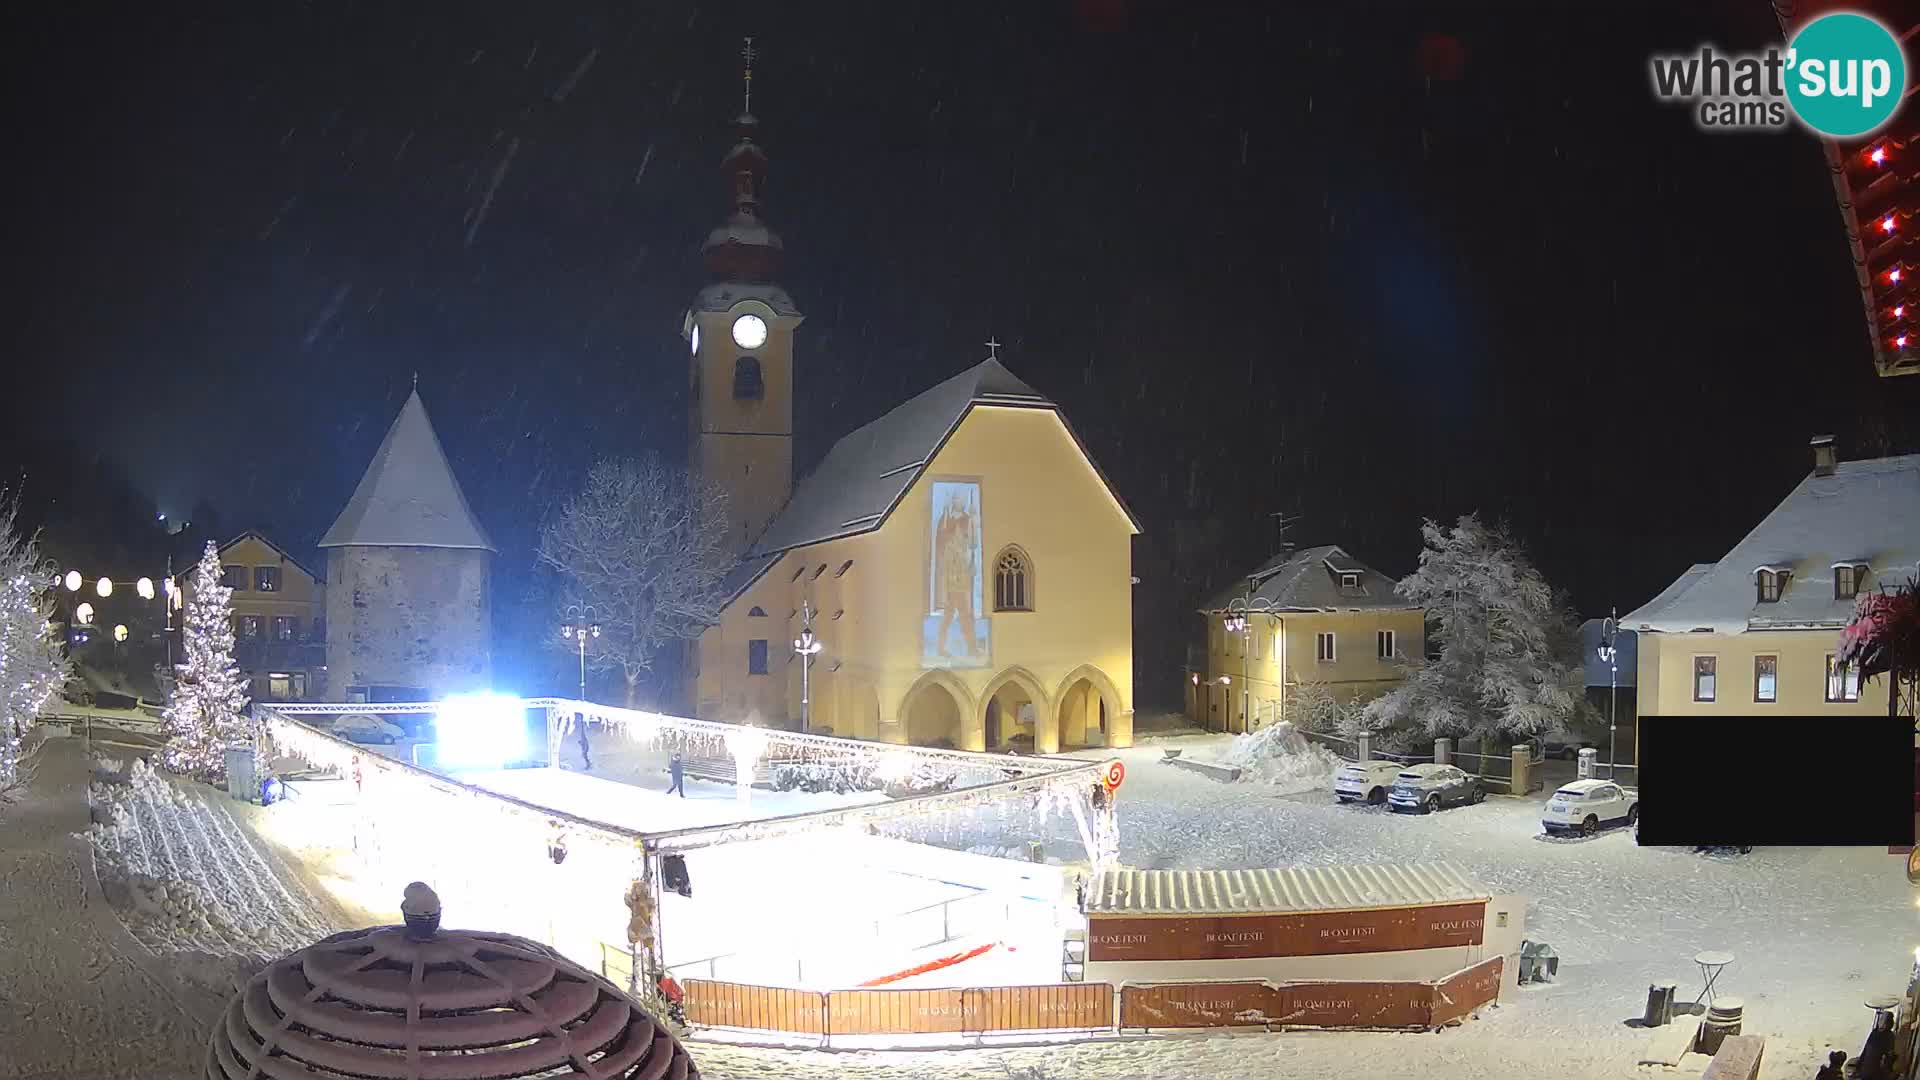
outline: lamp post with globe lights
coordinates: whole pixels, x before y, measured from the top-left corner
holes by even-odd
[[[78,569],[70,569],[61,575],[56,572],[53,576],[56,584],[64,587],[71,608],[73,625],[92,626],[95,610],[91,602],[75,602],[83,589],[90,589],[101,600],[112,598],[117,588],[130,587],[142,601],[162,600],[164,617],[163,635],[167,643],[169,670],[172,665],[171,637],[173,612],[183,606],[182,590],[172,576],[170,561],[169,570],[156,589],[154,578],[143,576],[134,581],[116,581],[104,576],[90,582]],[[128,636],[119,625],[115,627],[115,642],[124,642]]]
[[[576,643],[579,666],[579,700],[584,704],[588,700],[585,670],[585,656],[588,640],[600,638],[602,630],[596,619],[597,611],[590,605],[571,604],[566,607],[564,614],[567,621],[560,628],[562,639]],[[587,718],[583,710],[577,717],[577,734],[584,765],[590,772],[591,762],[589,742],[586,730]]]
[[[814,656],[821,652],[825,646],[815,636],[811,626],[813,611],[810,602],[803,602],[802,617],[802,629],[799,637],[793,641],[793,650],[799,657],[802,667],[801,733],[810,732],[810,671]]]

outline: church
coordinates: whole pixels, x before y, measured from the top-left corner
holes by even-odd
[[[1045,753],[1086,746],[1132,745],[1132,542],[1140,525],[1094,462],[1060,408],[1008,369],[993,352],[842,438],[796,486],[793,455],[795,348],[806,317],[778,281],[783,243],[766,222],[762,196],[768,165],[749,100],[723,164],[730,213],[702,247],[710,282],[694,296],[682,328],[690,359],[690,457],[694,473],[729,493],[730,553],[738,558],[722,615],[697,642],[687,678],[696,716],[907,744]]]

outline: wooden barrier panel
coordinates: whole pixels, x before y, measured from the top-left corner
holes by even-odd
[[[964,1030],[984,1032],[1112,1028],[1112,986],[1106,983],[1069,983],[1063,984],[998,987],[965,990],[963,994]]]
[[[1263,981],[1126,985],[1121,988],[1120,1026],[1127,1028],[1172,1028],[1245,1026],[1266,1024],[1285,1010],[1279,987]]]
[[[830,1034],[910,1034],[953,1033],[966,1030],[962,989],[929,989],[925,990],[862,990],[830,991],[825,995]]]
[[[1432,987],[1431,1025],[1436,1027],[1464,1017],[1479,1007],[1497,1000],[1504,969],[1504,957],[1496,956],[1453,974]]]
[[[1486,901],[1416,907],[1240,915],[1172,916],[1089,916],[1088,961],[1183,960],[1334,955],[1399,951],[1477,945],[1483,942]]]
[[[688,979],[685,985],[684,1008],[689,1024],[825,1035],[826,1012],[825,996],[819,992],[697,979]]]
[[[1428,1027],[1433,991],[1431,984],[1411,982],[1384,982],[1329,981],[1285,983],[1276,989],[1277,1002],[1270,1022],[1291,1027],[1416,1029]]]

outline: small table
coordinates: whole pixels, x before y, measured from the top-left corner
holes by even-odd
[[[1899,996],[1889,994],[1874,997],[1867,999],[1864,1004],[1875,1013],[1874,1025],[1878,1025],[1880,1014],[1895,1011],[1903,1004],[1904,999]]]
[[[1732,953],[1715,951],[1704,951],[1695,955],[1694,962],[1700,967],[1705,983],[1703,990],[1692,1004],[1699,1005],[1703,999],[1711,1006],[1714,1002],[1715,983],[1722,970],[1736,959]]]

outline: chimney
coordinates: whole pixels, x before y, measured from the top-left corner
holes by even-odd
[[[1830,476],[1834,474],[1837,463],[1837,455],[1834,435],[1820,435],[1812,438],[1809,444],[1813,452],[1814,464],[1813,475],[1818,476]]]

